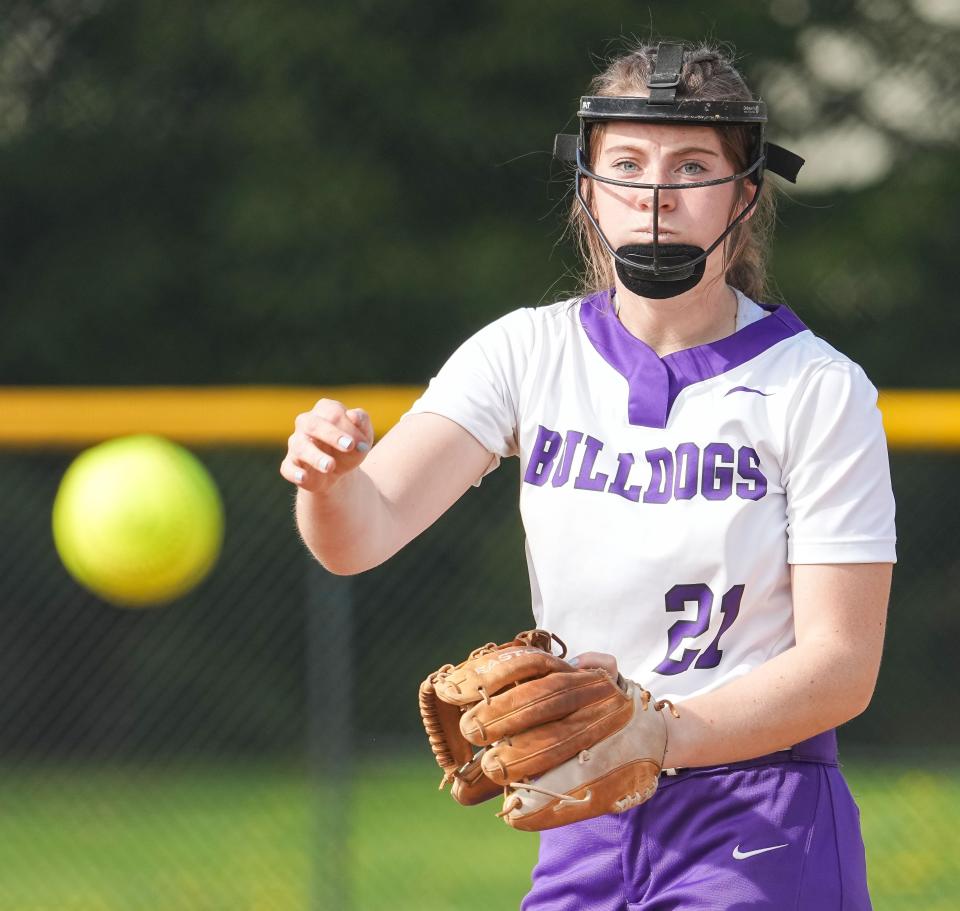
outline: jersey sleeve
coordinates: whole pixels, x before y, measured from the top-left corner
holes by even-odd
[[[483,474],[487,474],[498,466],[500,459],[518,454],[518,416],[520,387],[532,341],[531,310],[518,310],[503,317],[482,329],[460,346],[449,358],[407,414],[435,413],[453,420],[478,440],[491,454],[491,460]]]
[[[837,360],[818,368],[792,406],[787,433],[784,473],[787,508],[788,560],[789,564],[896,562],[894,508],[885,435],[877,402],[877,392],[860,367],[850,361]]]

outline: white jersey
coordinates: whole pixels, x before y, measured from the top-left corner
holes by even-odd
[[[679,700],[714,688],[753,669],[795,644],[789,564],[893,562],[895,558],[894,508],[885,441],[875,389],[858,366],[810,332],[787,306],[760,307],[740,294],[737,332],[722,340],[660,357],[621,325],[606,294],[510,313],[477,333],[450,358],[411,411],[438,413],[460,424],[492,453],[490,471],[502,457],[520,456],[520,501],[536,624],[559,635],[573,654],[594,650],[616,655],[621,671],[661,697]]]

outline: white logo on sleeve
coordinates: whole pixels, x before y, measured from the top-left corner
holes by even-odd
[[[789,844],[783,844],[766,847],[748,851],[741,851],[739,843],[734,849],[732,853],[733,858],[737,860],[741,860],[772,851],[787,847]]]

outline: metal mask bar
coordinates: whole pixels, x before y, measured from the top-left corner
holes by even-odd
[[[653,191],[653,257],[654,257],[653,270],[655,274],[659,273],[659,201],[660,185],[655,185]]]
[[[667,104],[654,104],[650,98],[631,96],[582,96],[577,116],[583,121],[612,120],[643,120],[653,122],[668,122],[691,123],[703,125],[736,124],[763,124],[767,122],[766,105],[760,100],[742,101],[716,101],[682,98]]]
[[[729,176],[707,180],[680,183],[662,184],[644,183],[601,176],[594,172],[586,162],[583,150],[577,149],[576,158],[578,172],[582,175],[606,184],[631,188],[652,189],[656,188],[665,189],[682,189],[712,186],[739,180],[752,175],[761,168],[764,160],[762,156],[757,158],[747,169]]]

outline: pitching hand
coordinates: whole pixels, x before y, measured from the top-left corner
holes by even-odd
[[[360,465],[373,444],[373,430],[369,415],[361,408],[347,409],[340,401],[321,398],[310,411],[296,416],[294,431],[288,439],[288,450],[279,470],[283,477],[300,488],[316,493],[328,490],[340,479]]]

